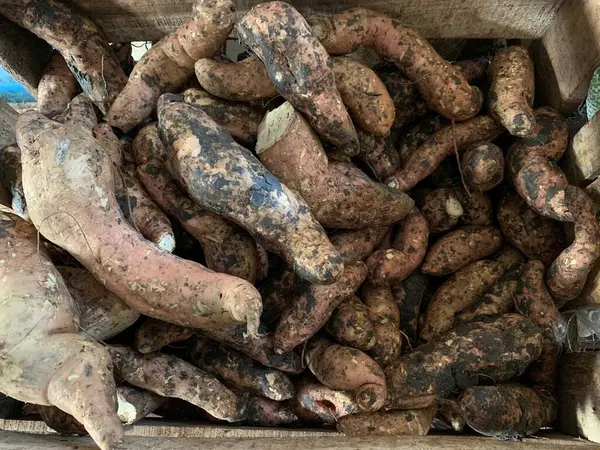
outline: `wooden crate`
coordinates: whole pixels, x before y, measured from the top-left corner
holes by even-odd
[[[354,6],[369,7],[399,19],[429,38],[501,38],[522,39],[529,44],[536,64],[538,94],[543,103],[568,113],[584,100],[593,71],[600,63],[600,0],[370,0],[287,0],[301,10],[339,11]],[[432,435],[422,437],[352,438],[328,431],[246,428],[146,420],[128,429],[123,449],[249,449],[380,449],[491,449],[554,450],[600,448],[596,444],[564,434],[545,434],[516,443],[501,442],[480,436]],[[178,26],[189,16],[192,0],[71,0],[101,27],[111,42],[158,39]],[[600,377],[600,358],[591,355],[588,363],[582,365],[583,356],[565,355],[561,372],[564,381],[573,373],[577,382],[563,383],[560,394],[565,407],[558,423],[565,433],[599,439]],[[34,96],[41,72],[50,50],[44,42],[0,17],[0,64],[9,70]],[[41,422],[30,421],[0,420],[0,450],[50,449],[55,450],[96,448],[89,438],[66,438],[57,436]],[[600,119],[586,126],[569,151],[566,170],[582,185],[600,174],[600,150],[589,146],[590,139],[600,142]],[[2,113],[4,106],[0,101],[0,116],[8,118],[0,121],[0,139],[8,132],[13,117]],[[236,0],[239,13],[260,2],[255,0]]]

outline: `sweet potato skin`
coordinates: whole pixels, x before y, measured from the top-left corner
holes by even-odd
[[[98,119],[95,112],[93,103],[87,94],[83,93],[74,97],[69,103],[66,109],[58,115],[54,117],[55,121],[68,125],[78,126],[87,131],[89,135],[92,135],[92,130],[98,123]]]
[[[436,412],[436,405],[421,409],[412,409],[404,411],[381,411],[366,413],[365,412],[346,416],[338,420],[336,426],[338,431],[348,436],[399,436],[403,435],[422,436],[427,435]]]
[[[333,312],[328,322],[325,326],[325,330],[340,344],[357,348],[363,351],[368,351],[375,345],[376,339],[374,328],[369,318],[367,307],[363,304],[359,298],[353,295],[344,300]]]
[[[442,233],[447,231],[454,227],[458,222],[464,211],[454,189],[450,188],[437,188],[427,194],[420,209],[428,224],[431,233]]]
[[[497,146],[488,142],[484,142],[470,146],[461,157],[461,168],[465,182],[469,188],[483,192],[489,191],[498,185],[502,181],[504,174],[504,156],[502,150]]]
[[[397,146],[397,149],[402,165],[406,163],[410,156],[432,135],[441,129],[446,123],[439,115],[435,114],[423,118],[415,125],[407,130],[403,135]]]
[[[262,426],[267,427],[276,427],[296,422],[299,419],[292,409],[290,405],[286,402],[275,401],[264,397],[253,395],[246,395],[245,398],[246,407],[245,420],[248,425]]]
[[[358,134],[360,145],[360,151],[356,158],[362,161],[368,173],[375,179],[381,182],[386,179],[398,170],[401,162],[397,151],[392,146],[389,138],[379,136],[371,135],[359,129]]]
[[[194,332],[192,328],[187,328],[150,318],[146,318],[136,331],[135,336],[135,349],[142,354],[152,353],[161,349],[173,343],[186,340],[193,336]]]
[[[21,150],[17,144],[11,144],[0,150],[0,183],[8,189],[10,196],[10,207],[16,214],[27,220],[29,217],[23,188],[21,158]]]
[[[295,402],[297,411],[299,416],[313,416],[311,417],[302,417],[303,420],[311,422],[334,423],[341,418],[350,414],[355,414],[359,409],[352,393],[344,391],[331,389],[310,377],[304,375],[296,385],[296,397]]]
[[[487,194],[477,191],[472,191],[468,193],[462,188],[455,188],[455,193],[461,204],[463,209],[463,213],[460,219],[460,223],[464,225],[491,225],[493,221],[493,209],[491,199]]]
[[[402,282],[391,286],[392,294],[400,309],[400,319],[399,328],[407,338],[409,345],[415,346],[418,338],[418,322],[421,303],[429,283],[428,277],[420,271],[415,271]]]
[[[70,70],[63,56],[59,53],[55,51],[52,55],[50,60],[44,69],[38,85],[38,94],[37,99],[38,107],[38,111],[50,118],[54,117],[65,110],[73,97],[77,94],[78,86],[77,82]]]
[[[331,242],[343,259],[345,263],[363,260],[370,255],[383,238],[387,232],[389,227],[366,228],[357,230],[346,230],[338,232],[330,236]]]

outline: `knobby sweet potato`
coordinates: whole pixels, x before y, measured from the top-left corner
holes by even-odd
[[[363,260],[370,255],[383,238],[389,228],[385,226],[384,227],[368,228],[357,230],[344,230],[336,233],[330,236],[331,242],[343,259],[345,263]]]
[[[305,415],[304,411],[306,411],[311,415],[316,415],[316,417],[307,417],[308,421],[317,421],[323,423],[333,423],[338,421],[342,417],[358,412],[359,410],[353,394],[345,391],[332,389],[324,385],[310,377],[304,375],[296,385],[296,409],[299,415]]]
[[[483,192],[489,191],[495,187],[502,181],[504,174],[504,156],[502,150],[494,144],[487,142],[482,142],[469,147],[462,156],[461,161],[461,168],[466,185],[471,189]]]
[[[411,409],[404,411],[390,411],[364,412],[343,417],[337,421],[337,430],[342,433],[348,436],[399,436],[404,435],[423,436],[428,434],[431,424],[438,408],[434,405],[426,408],[418,409]]]
[[[68,66],[63,56],[59,53],[55,51],[52,55],[50,60],[44,69],[38,85],[38,90],[37,101],[38,111],[50,118],[62,113],[67,107],[72,98],[77,94],[78,88],[77,81]]]
[[[11,144],[0,150],[0,183],[8,189],[10,197],[10,207],[16,214],[28,220],[29,216],[23,188],[21,158],[21,150],[17,144]]]
[[[422,205],[420,209],[428,224],[431,233],[442,233],[448,231],[456,225],[464,212],[463,208],[455,191],[453,188],[438,188],[426,194]]]
[[[193,329],[179,326],[147,317],[137,329],[135,335],[135,347],[138,352],[145,354],[157,351],[173,343],[187,340],[194,335]]]
[[[386,179],[398,170],[401,162],[398,153],[392,146],[389,138],[369,134],[359,129],[358,134],[360,145],[360,151],[357,157],[365,165],[372,177],[379,181]]]
[[[307,205],[261,165],[251,152],[237,144],[227,133],[198,108],[179,101],[179,97],[166,94],[161,97],[158,105],[159,133],[165,145],[170,147],[170,162],[191,198],[200,205],[226,217],[241,225],[258,238],[268,250],[282,255],[300,276],[312,282],[321,283],[331,283],[339,277],[343,269],[342,260],[329,241],[324,231],[311,214]]]
[[[368,351],[376,344],[376,333],[373,325],[369,319],[369,312],[365,304],[356,296],[352,295],[344,300],[333,312],[328,322],[325,326],[325,330],[340,344],[357,348],[363,351]]]
[[[110,124],[127,132],[143,122],[152,112],[160,95],[165,92],[172,92],[183,85],[194,71],[194,64],[198,59],[212,56],[225,42],[233,26],[234,16],[234,0],[193,0],[193,17],[149,49],[136,64],[125,87],[119,94],[108,113],[108,119]]]

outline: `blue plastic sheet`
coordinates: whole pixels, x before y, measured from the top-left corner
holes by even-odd
[[[28,93],[25,88],[18,83],[12,76],[1,67],[0,68],[0,98],[7,102],[35,102],[35,98]]]

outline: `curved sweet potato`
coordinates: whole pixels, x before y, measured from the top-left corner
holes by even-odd
[[[363,260],[371,254],[384,237],[388,230],[387,226],[374,228],[366,228],[358,230],[344,230],[336,233],[330,236],[330,241],[336,249],[343,259],[345,263]]]
[[[366,413],[364,412],[343,417],[337,421],[337,430],[342,433],[348,436],[400,436],[404,435],[423,436],[428,434],[432,422],[437,410],[436,406],[419,409],[412,409],[404,411],[381,411]]]
[[[427,194],[420,209],[428,224],[431,233],[442,233],[447,231],[454,227],[458,222],[464,211],[454,189],[450,188],[437,188]]]
[[[161,97],[158,105],[159,133],[165,144],[171,148],[170,161],[180,180],[194,201],[203,206],[236,222],[258,237],[267,249],[282,255],[301,277],[316,283],[331,283],[339,277],[343,269],[342,260],[329,241],[323,229],[312,216],[303,200],[282,184],[260,164],[250,151],[235,143],[231,137],[202,111],[194,106],[180,102],[177,96],[166,94]]]
[[[345,391],[337,390],[332,389],[316,381],[311,377],[304,376],[296,386],[296,408],[302,416],[302,410],[308,411],[310,415],[315,415],[318,420],[323,423],[334,423],[339,419],[350,414],[355,414],[359,409],[352,394]],[[308,420],[313,421],[314,419]]]
[[[386,137],[377,136],[368,134],[359,129],[358,134],[360,145],[360,151],[357,157],[369,170],[372,175],[376,180],[381,181],[390,176],[398,170],[400,166],[400,158],[397,151],[392,146],[390,140]]]
[[[177,29],[162,39],[145,53],[135,66],[124,89],[118,95],[108,113],[109,124],[128,132],[149,117],[154,109],[160,95],[165,92],[172,92],[183,85],[194,71],[194,64],[198,59],[211,56],[223,45],[233,26],[234,16],[234,0],[193,0],[193,18],[183,24]]]
[[[139,352],[145,354],[157,351],[173,343],[183,341],[188,339],[194,335],[193,329],[179,326],[155,319],[150,318],[146,318],[137,329],[135,335],[135,349]]]
[[[369,351],[376,343],[374,327],[369,318],[369,313],[367,308],[358,297],[352,295],[344,300],[333,312],[328,322],[325,326],[325,330],[340,344],[357,348],[363,351]]]
[[[44,69],[38,85],[37,106],[39,112],[51,118],[63,112],[67,107],[72,98],[77,94],[78,88],[77,81],[70,70],[63,56],[59,53],[55,51],[52,55],[50,60]]]
[[[18,215],[28,220],[29,216],[23,188],[21,158],[21,150],[17,144],[11,144],[0,150],[0,184],[7,188],[11,197],[10,202],[11,209]]]
[[[504,156],[502,150],[497,146],[488,142],[482,142],[469,147],[462,156],[461,161],[461,168],[465,182],[469,188],[483,192],[489,191],[498,185],[502,181],[504,174]]]

